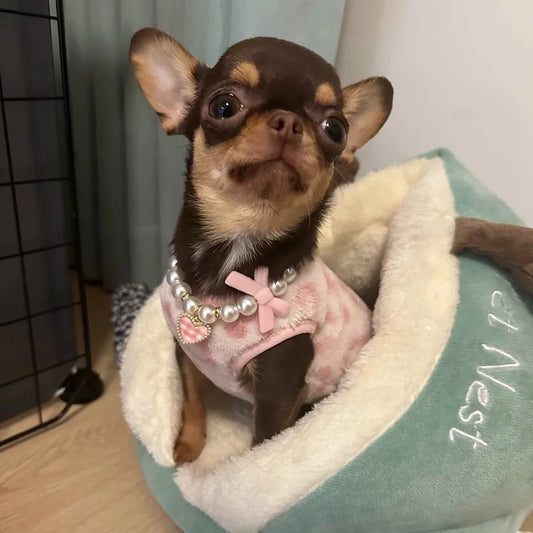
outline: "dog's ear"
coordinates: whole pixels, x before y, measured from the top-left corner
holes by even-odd
[[[136,32],[132,37],[129,51],[130,61],[136,78],[147,99],[158,115],[163,128],[168,134],[177,133],[184,133],[184,124],[191,104],[195,99],[198,89],[197,85],[198,73],[205,67],[179,43],[169,35],[155,28],[145,28]]]
[[[382,77],[373,77],[348,86],[343,89],[343,112],[349,124],[348,138],[345,151],[353,152],[368,142],[380,129],[388,118],[392,107],[393,97],[393,87],[387,79]]]

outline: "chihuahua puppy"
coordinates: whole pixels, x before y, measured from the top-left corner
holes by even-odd
[[[183,379],[184,395],[181,429],[173,455],[177,465],[197,459],[205,443],[205,410],[202,398],[203,386],[207,379],[222,389],[254,403],[253,444],[257,444],[295,423],[305,408],[334,390],[344,372],[370,334],[370,310],[316,256],[317,233],[334,185],[349,180],[358,168],[353,153],[376,134],[389,116],[394,91],[385,78],[370,78],[342,89],[334,68],[315,53],[299,45],[279,39],[262,37],[248,39],[231,46],[212,69],[201,63],[170,36],[154,28],[144,28],[131,39],[130,60],[138,83],[168,134],[184,134],[192,141],[187,165],[184,201],[173,240],[169,271],[161,287],[163,312],[177,340],[176,352]]]

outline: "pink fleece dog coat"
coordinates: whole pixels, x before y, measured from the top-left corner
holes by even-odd
[[[213,324],[210,336],[196,344],[180,343],[184,351],[202,373],[208,377],[216,386],[230,394],[252,402],[252,395],[240,385],[238,378],[244,366],[257,355],[278,344],[296,335],[307,333],[311,335],[314,345],[315,355],[306,376],[307,390],[307,402],[313,402],[333,392],[363,345],[369,340],[371,333],[371,313],[362,300],[333,273],[320,259],[315,259],[304,266],[285,294],[278,298],[284,302],[275,302],[276,298],[262,296],[258,312],[251,316],[240,316],[236,322],[228,323],[219,320]],[[177,339],[177,319],[182,313],[182,304],[172,296],[169,284],[164,280],[160,289],[163,312],[168,325]],[[203,303],[221,305],[227,302],[216,298],[202,298]],[[260,332],[265,329],[265,318],[269,328],[273,317],[273,328],[264,334]]]

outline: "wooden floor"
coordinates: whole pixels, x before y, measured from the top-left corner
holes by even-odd
[[[99,288],[89,287],[88,296],[89,300],[91,335],[95,366],[105,383],[105,393],[98,401],[84,407],[74,407],[62,424],[0,451],[0,533],[54,533],[67,531],[71,533],[175,533],[179,531],[153,498],[142,477],[136,458],[131,435],[122,417],[119,398],[119,380],[115,364],[109,320],[109,295]],[[49,411],[56,412],[61,403],[49,407]],[[21,427],[26,421],[20,418],[16,423]]]
[[[118,375],[115,364],[109,320],[109,296],[100,289],[89,286],[90,327],[95,366],[105,383],[106,389],[102,398],[86,407],[75,407],[62,424],[0,451],[0,533],[54,533],[66,531],[70,533],[175,533],[179,531],[159,507],[146,486],[136,459],[131,435],[123,420],[120,408]],[[533,515],[524,529],[533,530]],[[21,426],[28,420],[20,419],[16,423]],[[58,405],[49,408],[54,412]]]

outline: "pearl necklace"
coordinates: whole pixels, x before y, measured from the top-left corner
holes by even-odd
[[[172,295],[175,299],[182,302],[183,314],[178,317],[177,328],[179,339],[186,344],[193,344],[201,341],[208,337],[211,331],[211,325],[220,319],[226,323],[233,323],[241,316],[253,316],[257,311],[259,306],[256,298],[250,295],[245,295],[238,298],[236,302],[232,302],[217,306],[202,303],[199,299],[193,296],[191,286],[182,280],[182,275],[178,267],[178,262],[174,255],[169,258],[166,280],[170,286]],[[281,278],[268,284],[268,288],[275,297],[282,296],[288,290],[288,285],[296,279],[297,273],[293,267],[288,267]],[[183,334],[183,320],[189,322],[185,325],[191,330],[198,329],[197,335],[194,331],[190,339]]]

